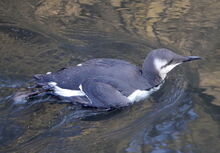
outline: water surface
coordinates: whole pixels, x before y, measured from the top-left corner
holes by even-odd
[[[220,93],[220,71],[219,67],[220,49],[220,2],[213,0],[208,1],[204,0],[134,0],[77,0],[0,0],[0,6],[0,102],[0,152],[5,153],[10,152],[23,153],[34,152],[47,153],[51,152],[68,153],[86,153],[119,152],[140,153],[144,152],[155,153],[214,153],[219,152],[220,135]],[[119,110],[108,111],[83,108],[69,104],[61,104],[59,100],[48,97],[42,97],[24,104],[16,105],[12,99],[15,94],[22,91],[26,91],[34,74],[55,71],[60,68],[80,63],[89,59],[102,57],[123,59],[131,62],[139,66],[150,50],[163,47],[168,48],[180,54],[189,55],[198,55],[204,57],[203,61],[194,62],[180,66],[170,73],[163,87],[148,99],[129,107]]]

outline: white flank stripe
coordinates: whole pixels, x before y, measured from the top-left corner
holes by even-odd
[[[50,82],[47,84],[54,88],[54,93],[56,93],[58,95],[65,97],[80,96],[85,96],[85,93],[80,90],[75,90],[65,89],[58,87],[56,82]]]
[[[137,89],[139,90],[135,90],[132,94],[128,96],[129,101],[133,103],[133,102],[137,102],[142,100],[149,96],[150,95],[149,91],[141,90]]]
[[[154,92],[160,89],[160,88],[163,83],[160,84],[160,85],[149,90],[150,91],[144,90],[140,90],[138,89],[136,90],[127,97],[131,103],[138,102],[146,98],[152,94]]]
[[[82,88],[82,85],[80,83],[79,88],[82,93],[84,93],[84,94],[90,102],[92,105],[92,100],[86,95]]]

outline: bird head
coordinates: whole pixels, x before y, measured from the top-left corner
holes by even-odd
[[[153,73],[151,72],[158,74],[162,80],[164,80],[169,72],[175,67],[183,63],[200,59],[202,58],[198,56],[185,56],[179,55],[167,49],[157,49],[152,51],[151,51],[146,58],[144,62],[143,68],[146,73]]]

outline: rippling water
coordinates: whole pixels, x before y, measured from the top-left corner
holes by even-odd
[[[220,80],[220,65],[219,61],[220,55],[220,2],[216,0],[151,0],[107,0],[19,0],[0,0],[0,7],[0,119],[0,152],[4,153],[11,152],[24,153],[35,152],[46,153],[53,152],[66,153],[70,152],[79,153],[123,152],[136,153],[146,152],[157,153],[196,153],[205,152],[214,153],[219,152],[220,114]],[[162,47],[169,48],[180,54],[191,55],[198,55],[204,57],[203,61],[190,63],[179,67],[170,73],[163,87],[148,99],[130,107],[119,110],[108,111],[83,108],[69,104],[62,104],[57,100],[50,97],[41,97],[24,104],[15,105],[12,97],[17,93],[26,91],[34,74],[57,70],[63,67],[80,63],[89,59],[101,57],[123,59],[140,66],[143,60],[150,50]]]

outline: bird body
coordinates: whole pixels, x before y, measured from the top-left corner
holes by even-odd
[[[37,84],[46,89],[52,90],[54,95],[72,102],[82,104],[86,106],[107,108],[114,107],[114,108],[126,106],[130,104],[144,99],[152,93],[160,88],[164,81],[166,77],[167,73],[175,67],[183,62],[198,59],[200,58],[196,56],[184,56],[178,55],[174,53],[167,49],[158,49],[153,51],[149,54],[145,60],[142,69],[126,61],[121,60],[117,59],[106,59],[108,58],[96,59],[90,60],[72,67],[62,69],[56,72],[52,73],[48,73],[44,75],[35,75],[35,77]]]

